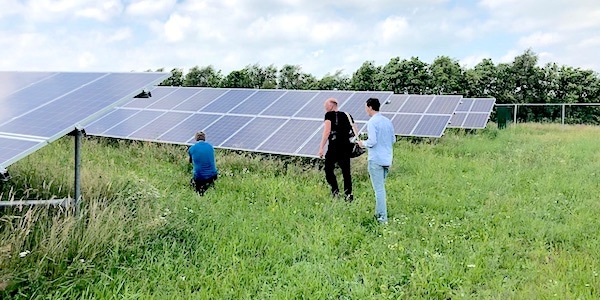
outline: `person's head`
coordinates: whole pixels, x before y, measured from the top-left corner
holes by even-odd
[[[337,108],[338,104],[337,99],[333,98],[329,98],[325,101],[324,105],[326,112],[333,111],[337,111]]]
[[[197,141],[201,141],[199,140],[205,141],[206,139],[206,134],[202,131],[198,131],[195,135],[195,140]]]
[[[365,105],[365,109],[368,115],[371,116],[379,112],[380,108],[380,103],[378,99],[379,98],[368,98]]]

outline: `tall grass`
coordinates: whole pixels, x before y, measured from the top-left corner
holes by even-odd
[[[534,298],[595,299],[600,297],[599,203],[600,127],[526,124],[498,131],[491,125],[475,134],[455,129],[440,140],[400,140],[395,146],[395,159],[387,184],[390,222],[383,227],[373,220],[374,197],[366,169],[366,156],[353,160],[355,203],[330,198],[320,161],[224,151],[217,151],[220,174],[216,187],[200,198],[189,186],[190,166],[183,146],[91,138],[83,142],[83,208],[79,218],[66,209],[41,207],[5,210],[0,217],[0,294],[3,298],[166,299],[180,298],[217,299],[280,299],[299,298],[322,299],[419,298],[430,299],[530,299]],[[2,199],[66,197],[73,193],[72,140],[66,137],[11,166],[12,182],[3,189]]]

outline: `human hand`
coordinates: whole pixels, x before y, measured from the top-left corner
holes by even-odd
[[[323,158],[324,154],[324,149],[322,148],[320,148],[318,154],[319,158]]]

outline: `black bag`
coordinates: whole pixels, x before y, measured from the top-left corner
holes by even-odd
[[[365,153],[365,149],[360,146],[357,142],[358,135],[354,130],[354,123],[348,113],[346,111],[346,114],[350,123],[351,127],[350,136],[349,141],[352,148],[351,151],[350,156],[351,158],[355,158]]]

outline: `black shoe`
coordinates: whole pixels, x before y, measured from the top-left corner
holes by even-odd
[[[339,196],[339,191],[332,191],[331,194],[332,198],[338,198]]]
[[[345,201],[349,203],[353,202],[354,200],[354,198],[352,194],[347,195],[345,197]]]

